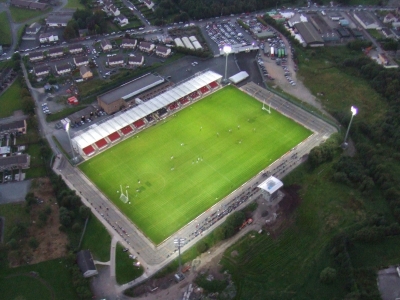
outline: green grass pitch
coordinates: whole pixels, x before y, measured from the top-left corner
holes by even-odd
[[[182,227],[208,209],[232,191],[250,179],[264,168],[312,134],[309,130],[273,110],[271,114],[261,109],[262,104],[253,98],[233,87],[227,87],[188,107],[165,120],[126,140],[80,165],[81,170],[92,180],[119,209],[139,227],[141,231],[157,245]],[[124,204],[119,198],[120,185],[128,188],[130,204]]]

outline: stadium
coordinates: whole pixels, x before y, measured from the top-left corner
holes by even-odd
[[[78,166],[83,172],[125,216],[133,222],[140,231],[156,245],[161,243],[194,219],[214,206],[231,192],[244,184],[277,159],[310,136],[312,132],[294,121],[274,111],[270,113],[261,109],[263,104],[232,86],[221,88],[220,81],[222,76],[211,71],[207,71],[137,106],[116,115],[104,122],[74,136],[72,142],[74,149],[85,161]]]

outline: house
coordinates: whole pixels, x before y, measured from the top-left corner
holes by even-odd
[[[80,74],[82,78],[82,79],[86,80],[92,78],[93,76],[93,74],[90,69],[87,65],[83,65],[81,66],[80,67]]]
[[[393,22],[397,20],[396,16],[391,13],[389,13],[384,17],[383,22],[384,23],[389,23]]]
[[[370,12],[366,11],[354,11],[353,15],[354,17],[360,24],[364,29],[377,29],[379,26],[377,22],[374,18]]]
[[[159,45],[156,48],[156,55],[163,57],[166,57],[170,55],[171,53],[171,49],[167,47]]]
[[[108,11],[114,15],[115,17],[120,15],[120,11],[119,10],[116,6],[112,4],[113,5],[109,5],[108,7]]]
[[[41,65],[39,66],[35,66],[34,68],[34,72],[37,77],[41,77],[46,76],[48,75],[50,71],[50,67],[45,65]]]
[[[108,65],[111,67],[118,66],[122,66],[124,63],[124,58],[120,55],[114,55],[116,56],[109,57],[108,60]]]
[[[55,33],[42,33],[41,35],[40,33],[39,39],[40,43],[45,43],[54,42],[58,41],[58,35]]]
[[[46,3],[35,2],[31,2],[29,6],[29,9],[35,10],[39,10],[42,11],[48,8],[50,6]]]
[[[27,154],[20,154],[22,155],[17,155],[4,157],[0,157],[0,170],[22,169],[28,169],[30,166],[30,156]]]
[[[142,66],[144,62],[144,58],[143,56],[139,54],[134,54],[136,55],[130,55],[128,59],[128,65],[131,66]]]
[[[58,75],[64,75],[71,72],[71,68],[69,64],[65,63],[65,64],[56,65],[55,68]]]
[[[143,1],[145,5],[146,5],[148,9],[152,9],[154,7],[154,3],[150,0],[145,0]]]
[[[137,44],[137,40],[135,39],[123,39],[121,44],[121,48],[128,49],[133,49],[135,48]]]
[[[148,53],[154,50],[155,46],[155,45],[149,42],[148,42],[143,41],[139,43],[139,48],[140,50]]]
[[[36,22],[32,23],[26,30],[26,34],[33,35],[37,34],[41,28],[41,24],[40,24]]]
[[[94,263],[93,258],[89,250],[82,250],[77,253],[77,263],[84,277],[87,278],[98,274],[98,272]]]
[[[79,57],[74,57],[73,59],[76,66],[78,67],[86,65],[90,64],[89,63],[88,57],[84,56],[77,56]]]
[[[119,23],[120,26],[122,27],[128,24],[129,22],[127,18],[122,14],[121,14],[117,16],[116,19]]]
[[[20,8],[29,9],[30,3],[31,2],[20,0],[11,0],[10,2],[10,6],[18,7]]]
[[[79,36],[80,37],[85,37],[89,35],[89,31],[86,27],[86,29],[80,29],[78,30]]]
[[[387,38],[394,38],[395,35],[394,34],[391,29],[385,27],[383,28],[382,29],[382,34]]]
[[[387,54],[381,53],[378,54],[379,59],[383,65],[388,65],[389,63],[389,61],[386,55]]]
[[[62,13],[58,14],[54,14],[50,15],[46,18],[46,25],[50,27],[66,27],[68,23],[68,21],[72,19],[72,14],[69,14]]]
[[[25,118],[24,120],[14,121],[13,122],[0,124],[0,135],[8,134],[9,133],[26,134],[27,128],[27,124]]]
[[[75,45],[70,45],[68,49],[71,54],[77,54],[83,52],[83,46],[80,44],[73,44]]]
[[[62,47],[58,47],[56,48],[55,48],[48,50],[48,55],[52,58],[60,57],[64,55],[64,49]]]
[[[103,51],[110,51],[112,48],[112,46],[109,40],[105,39],[103,39],[100,44],[101,47]]]
[[[33,62],[39,61],[44,59],[44,55],[42,51],[41,53],[40,51],[38,52],[33,52],[29,53],[29,59],[32,63]]]

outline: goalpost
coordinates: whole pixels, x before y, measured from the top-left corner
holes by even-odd
[[[271,105],[269,102],[268,109],[265,105],[265,98],[263,102],[262,110],[264,110],[271,114]]]
[[[125,202],[125,204],[129,201],[128,190],[126,190],[126,195],[124,194],[122,189],[122,185],[120,185],[120,199],[124,204]]]

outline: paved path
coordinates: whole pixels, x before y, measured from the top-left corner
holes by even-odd
[[[4,184],[0,184],[0,204],[10,203],[21,202],[25,201],[25,197],[29,190],[31,184],[31,180],[23,180],[25,181],[16,182],[12,182]]]

